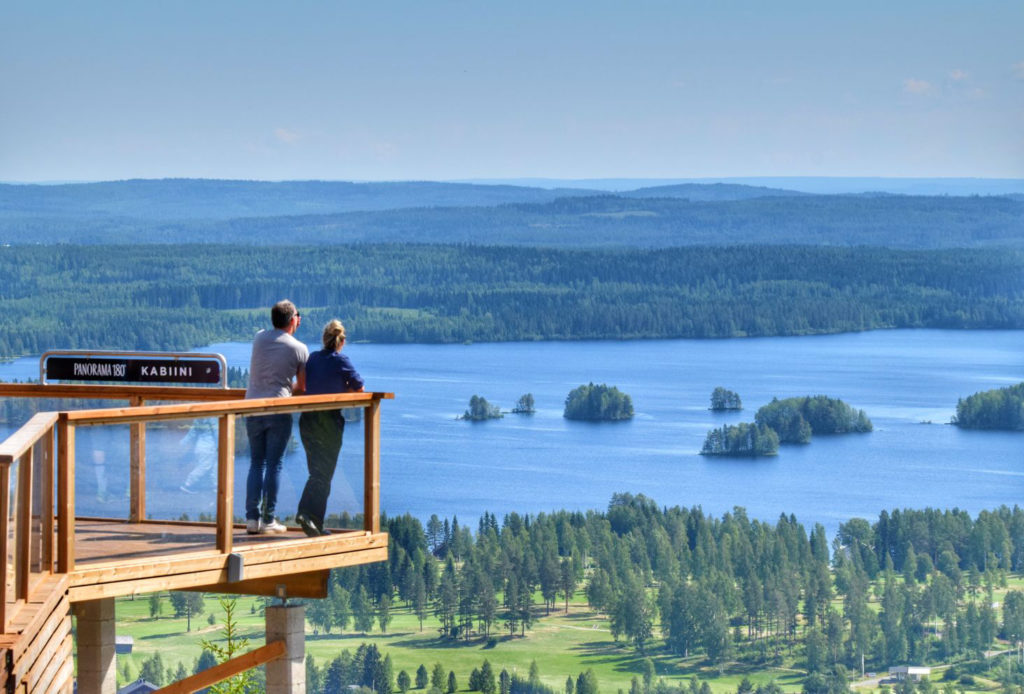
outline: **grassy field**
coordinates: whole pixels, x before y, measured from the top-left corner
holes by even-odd
[[[324,667],[345,648],[353,652],[362,643],[375,643],[382,652],[391,656],[395,674],[404,669],[413,679],[420,663],[429,670],[438,662],[455,673],[460,691],[466,691],[470,673],[487,659],[497,674],[503,669],[526,676],[532,660],[537,662],[543,683],[563,692],[566,679],[592,667],[597,677],[602,692],[629,691],[631,677],[641,677],[641,657],[633,647],[613,641],[606,618],[590,610],[578,597],[565,613],[563,603],[547,617],[539,606],[538,618],[525,637],[509,635],[507,629],[492,631],[493,640],[479,638],[456,641],[438,638],[436,619],[425,620],[422,632],[415,616],[404,606],[396,607],[386,634],[376,628],[369,633],[316,634],[307,626],[306,649]],[[218,640],[224,614],[216,596],[207,596],[204,613],[192,619],[191,631],[186,631],[186,619],[173,617],[169,600],[163,599],[163,616],[150,619],[148,596],[117,600],[118,634],[134,637],[133,654],[117,656],[119,672],[126,658],[130,659],[132,672],[138,674],[142,661],[159,651],[166,667],[175,668],[180,660],[190,672],[201,651],[201,639]],[[677,683],[686,683],[693,674],[709,682],[716,692],[734,692],[744,675],[756,684],[773,679],[788,691],[799,691],[804,672],[788,670],[751,671],[737,666],[720,671],[702,668],[702,658],[684,660],[651,648],[658,676]],[[249,649],[263,644],[264,626],[260,598],[239,597],[236,612],[243,636],[250,639]],[[216,624],[208,624],[209,614],[213,614]]]
[[[589,609],[579,592],[566,612],[561,602],[548,616],[540,606],[535,608],[537,619],[525,637],[511,635],[497,623],[490,637],[456,641],[438,638],[438,622],[432,617],[425,620],[422,630],[416,617],[405,605],[395,605],[387,632],[383,634],[377,626],[369,633],[315,633],[307,623],[306,649],[322,668],[345,649],[354,652],[361,643],[372,643],[392,658],[395,676],[403,669],[413,678],[421,663],[430,671],[435,663],[441,663],[446,671],[454,671],[460,691],[468,691],[469,673],[487,658],[496,674],[503,669],[526,676],[532,661],[537,661],[542,681],[561,693],[567,679],[589,668],[595,671],[601,691],[607,694],[629,689],[632,677],[640,678],[642,656],[631,646],[613,640],[606,617]],[[186,619],[173,617],[170,602],[164,594],[162,616],[150,618],[148,596],[117,600],[118,634],[134,637],[133,654],[117,656],[119,673],[127,658],[131,672],[137,676],[143,660],[159,651],[165,666],[173,670],[180,661],[190,673],[201,652],[201,639],[220,641],[224,613],[217,596],[206,596],[204,613],[192,618],[191,631],[186,631]],[[745,676],[756,685],[774,680],[787,692],[800,691],[805,673],[790,657],[778,668],[756,668],[733,662],[721,670],[708,667],[702,656],[686,659],[664,652],[656,638],[647,652],[655,664],[657,675],[674,684],[685,684],[694,675],[709,683],[716,694],[732,694]],[[235,613],[242,636],[250,640],[247,650],[264,644],[263,599],[239,596]],[[1010,575],[1007,587],[995,590],[993,600],[1000,603],[1007,589],[1024,589],[1024,576]],[[971,691],[992,689],[982,677]]]

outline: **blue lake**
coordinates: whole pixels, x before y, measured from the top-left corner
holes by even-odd
[[[455,516],[474,529],[482,511],[534,513],[563,509],[604,509],[614,492],[644,493],[662,505],[699,506],[716,516],[742,505],[751,517],[774,522],[780,513],[792,513],[808,527],[820,521],[832,535],[840,522],[856,516],[874,519],[881,509],[934,507],[978,510],[1020,503],[1024,489],[1024,433],[963,431],[948,425],[959,397],[1024,381],[1024,331],[927,331],[921,329],[793,338],[608,342],[551,342],[457,345],[348,345],[346,350],[372,390],[395,392],[395,400],[382,403],[382,506],[390,514]],[[773,398],[817,394],[839,398],[868,413],[876,429],[870,434],[816,438],[807,446],[783,446],[778,457],[755,460],[708,459],[698,454],[708,429],[753,418],[756,409]],[[177,490],[192,464],[177,432],[154,432],[148,436],[150,507],[159,518],[213,509],[213,491],[188,496]],[[567,392],[586,382],[613,384],[632,397],[637,416],[630,422],[596,424],[566,421],[561,414]],[[84,511],[110,510],[110,497],[122,498],[127,468],[127,436],[109,431],[118,441],[107,441],[107,498],[97,502],[88,454],[79,453],[79,503]],[[358,511],[361,503],[361,424],[350,424],[328,512]],[[533,393],[538,410],[533,416],[507,414],[503,419],[477,423],[456,420],[475,393],[508,411],[524,393]],[[278,511],[292,513],[306,475],[301,446],[287,457]],[[720,385],[740,394],[745,410],[719,415],[708,410],[710,392]],[[248,366],[249,344],[224,343],[200,350],[223,353],[231,366]],[[37,358],[0,365],[0,379],[38,376]],[[248,460],[237,460],[237,474],[244,475]]]

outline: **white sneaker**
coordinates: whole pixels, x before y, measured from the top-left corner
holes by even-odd
[[[285,533],[287,532],[287,527],[274,518],[263,522],[262,533],[276,534]]]
[[[264,528],[262,521],[258,519],[248,519],[246,523],[246,530],[247,534],[253,534],[253,535],[262,533]]]

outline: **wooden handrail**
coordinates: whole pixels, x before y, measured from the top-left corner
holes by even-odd
[[[54,412],[44,412],[36,414],[24,425],[0,444],[0,464],[11,464],[29,450],[52,429],[58,418],[58,414]]]
[[[0,565],[5,576],[14,575],[13,585],[6,580],[0,581],[0,631],[6,632],[17,610],[28,601],[41,574],[33,575],[31,570],[33,538],[32,534],[33,502],[38,506],[35,512],[40,519],[39,556],[42,574],[52,574],[53,487],[52,478],[54,428],[59,419],[56,412],[37,413],[21,428],[0,444]],[[12,473],[17,475],[17,486],[11,490]],[[37,479],[34,470],[37,458],[41,473]],[[13,559],[13,573],[7,562]],[[43,448],[37,453],[36,446],[41,444]],[[10,545],[13,525],[13,547]]]
[[[211,667],[198,673],[155,691],[154,694],[189,694],[227,679],[245,671],[264,664],[283,656],[286,652],[286,646],[284,640],[277,640]]]
[[[393,399],[394,393],[378,392],[368,392],[275,398],[222,400],[218,402],[211,402],[69,411],[60,415],[75,426],[85,425],[159,421],[220,416],[225,414],[246,415],[258,415],[360,407],[365,408],[382,399]]]

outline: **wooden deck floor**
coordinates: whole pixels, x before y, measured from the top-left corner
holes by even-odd
[[[148,522],[134,524],[127,521],[80,519],[76,521],[75,545],[76,549],[76,564],[80,566],[91,562],[104,561],[130,560],[172,554],[198,552],[216,549],[216,532],[213,524]],[[301,529],[293,528],[284,534],[248,535],[244,525],[238,524],[233,534],[233,544],[236,549],[260,545],[307,539]],[[341,536],[364,536],[364,531],[339,531],[335,533]]]
[[[73,601],[137,594],[163,590],[219,590],[223,592],[264,592],[276,582],[287,583],[297,576],[313,576],[331,568],[387,560],[387,534],[362,531],[337,531],[328,537],[308,538],[298,528],[279,535],[247,535],[243,525],[234,526],[232,553],[242,565],[242,581],[228,582],[229,555],[217,551],[215,528],[212,524],[169,522],[128,523],[124,520],[76,519],[75,538],[75,567],[71,575],[70,597]]]

